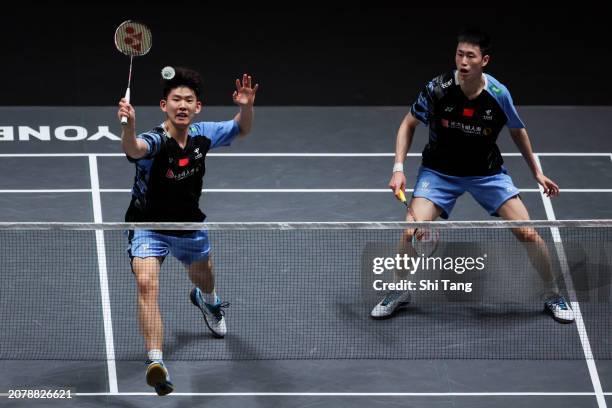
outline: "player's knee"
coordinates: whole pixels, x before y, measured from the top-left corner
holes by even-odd
[[[525,228],[519,228],[513,229],[513,232],[519,241],[524,242],[537,242],[541,239],[537,231],[533,228],[529,228],[523,227]]]
[[[405,229],[403,233],[403,241],[407,242],[411,242],[416,230],[417,229],[411,228],[407,228],[409,229]]]
[[[404,230],[403,235],[403,241],[410,242],[416,232],[416,228],[408,228]],[[416,220],[413,215],[412,211],[408,211],[407,215],[406,216],[406,222],[410,223],[411,222],[415,222]]]
[[[136,271],[135,269],[135,274],[137,287],[139,294],[144,295],[153,295],[158,292],[159,284],[158,280],[145,271]]]

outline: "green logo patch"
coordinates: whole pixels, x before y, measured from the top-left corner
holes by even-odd
[[[502,90],[494,85],[491,85],[489,88],[490,90],[496,94],[498,94],[498,95],[502,93]]]

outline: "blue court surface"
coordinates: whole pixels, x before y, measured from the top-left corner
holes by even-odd
[[[180,360],[168,362],[177,391],[161,399],[144,383],[144,349],[142,361],[107,360],[109,343],[119,351],[122,347],[120,334],[109,338],[105,321],[117,329],[100,308],[84,306],[75,309],[70,327],[78,337],[80,325],[97,348],[95,360],[0,360],[0,407],[141,407],[383,407],[603,407],[612,403],[612,361],[594,358],[574,359],[410,359]],[[392,169],[396,130],[407,108],[397,107],[257,107],[253,133],[232,146],[209,152],[201,206],[211,222],[403,221],[406,209],[396,201],[387,186]],[[121,152],[114,108],[0,107],[0,222],[121,222],[129,201],[134,169]],[[506,166],[534,220],[612,219],[612,140],[609,133],[610,107],[534,107],[517,109],[527,125],[537,159],[546,175],[560,184],[561,196],[552,200],[542,195],[506,130],[498,141]],[[598,324],[586,318],[561,329],[575,337],[585,357],[591,354],[590,345],[609,341],[607,336],[589,325]],[[71,389],[71,399],[8,399],[9,389]],[[405,165],[408,183],[412,188],[427,135],[425,127],[419,128]],[[491,220],[470,196],[461,196],[450,219],[454,220]],[[138,109],[138,131],[145,131],[164,119],[156,106]],[[236,114],[234,108],[206,107],[199,120],[226,120]],[[79,303],[84,293],[71,293],[67,287],[61,293],[62,301]],[[88,295],[100,297],[100,284],[95,275],[78,279],[91,279]],[[60,264],[50,263],[47,274],[59,273],[76,260],[66,260]],[[127,258],[108,262],[125,262],[125,279],[132,279]],[[188,337],[176,341],[199,343],[210,338]],[[105,242],[108,247],[124,247],[124,242]],[[297,338],[297,347],[309,348],[307,341]],[[33,238],[31,245],[54,245]],[[555,335],[537,341],[555,343]],[[114,314],[112,289],[114,282],[110,282],[111,309]],[[62,339],[54,339],[56,346],[62,348]],[[231,327],[231,308],[227,316]]]

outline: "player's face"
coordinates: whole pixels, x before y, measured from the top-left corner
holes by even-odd
[[[175,127],[182,128],[187,127],[191,122],[197,113],[199,113],[201,109],[201,102],[198,101],[194,91],[187,87],[178,87],[171,90],[166,99],[160,101],[160,108],[165,112],[167,117]]]
[[[456,67],[460,77],[465,80],[473,79],[481,76],[483,69],[487,64],[489,60],[489,55],[483,56],[480,48],[478,45],[467,43],[459,43],[456,50],[455,59]]]

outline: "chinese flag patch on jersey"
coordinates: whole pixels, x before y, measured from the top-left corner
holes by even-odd
[[[463,111],[463,116],[466,117],[473,117],[474,115],[475,110],[470,108],[464,108]]]
[[[189,158],[187,157],[185,158],[181,158],[178,163],[180,167],[184,167],[188,165],[189,163]]]

